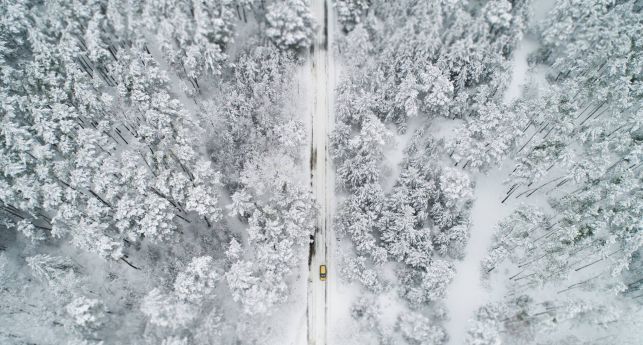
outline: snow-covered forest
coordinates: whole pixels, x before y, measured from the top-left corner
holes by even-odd
[[[559,345],[642,344],[643,332],[643,0],[0,0],[0,344],[149,345],[261,344],[270,345]]]

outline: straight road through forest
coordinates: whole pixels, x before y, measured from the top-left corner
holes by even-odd
[[[334,179],[328,147],[329,128],[333,125],[333,114],[332,95],[334,87],[332,56],[328,49],[332,32],[329,27],[332,22],[330,18],[332,7],[328,0],[312,0],[311,6],[313,15],[318,25],[309,59],[311,75],[312,105],[312,130],[310,166],[311,172],[311,183],[313,195],[319,206],[313,243],[310,248],[308,294],[308,345],[327,345],[328,302],[330,298],[335,276],[335,267],[332,263],[332,251],[334,240],[334,232],[332,226]],[[327,265],[327,281],[320,280],[320,265]]]

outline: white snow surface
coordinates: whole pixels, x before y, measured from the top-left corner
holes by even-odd
[[[507,90],[503,97],[503,101],[505,104],[509,104],[521,95],[524,84],[526,80],[529,69],[527,57],[538,48],[538,43],[528,38],[525,38],[520,41],[516,50],[514,53],[511,80]]]
[[[405,149],[418,128],[422,127],[422,118],[416,117],[409,120],[407,131],[403,134],[394,136],[393,141],[384,151],[384,166],[387,170],[383,174],[382,187],[385,192],[390,192],[398,178],[400,173],[400,167],[399,165],[402,161],[404,157],[404,149]],[[394,125],[388,129],[395,133]]]
[[[470,225],[470,236],[465,253],[464,259],[456,264],[456,274],[447,291],[447,296],[445,301],[450,317],[445,326],[449,337],[449,345],[461,345],[465,343],[466,332],[469,327],[469,322],[474,316],[475,311],[494,296],[499,296],[504,293],[504,284],[490,284],[494,289],[482,285],[481,276],[481,261],[486,257],[497,223],[511,213],[520,204],[511,197],[506,203],[500,203],[504,199],[507,188],[503,182],[513,167],[511,160],[505,160],[499,168],[493,169],[485,174],[477,174],[474,178],[476,185],[474,193],[474,202],[471,212]],[[527,56],[539,46],[529,38],[524,38],[519,44],[513,58],[511,82],[503,98],[504,103],[508,104],[520,96],[529,71]]]
[[[502,182],[502,176],[506,176],[506,171],[495,169],[484,175],[476,175],[475,199],[471,214],[471,236],[468,243],[464,260],[456,264],[456,275],[447,292],[446,303],[450,318],[446,325],[446,329],[449,336],[449,344],[454,345],[464,344],[468,320],[472,318],[475,311],[489,299],[489,292],[481,283],[481,260],[486,256],[488,248],[491,242],[495,227],[499,220],[508,215],[515,207],[510,204],[500,204],[503,198],[505,187]]]
[[[555,7],[556,0],[539,0],[531,2],[531,10],[533,14],[533,20],[538,21],[545,19],[549,11]]]

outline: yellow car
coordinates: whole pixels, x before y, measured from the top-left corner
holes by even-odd
[[[322,281],[326,281],[327,275],[327,270],[326,265],[320,265],[320,280]]]

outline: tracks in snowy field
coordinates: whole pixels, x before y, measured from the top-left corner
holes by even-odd
[[[335,277],[335,266],[332,261],[333,248],[335,236],[332,225],[334,180],[334,171],[328,148],[328,137],[334,121],[332,96],[334,89],[334,68],[331,54],[328,49],[332,32],[329,28],[333,21],[329,18],[332,8],[329,0],[312,0],[311,6],[312,12],[319,26],[315,34],[314,40],[309,57],[309,63],[311,75],[312,103],[312,129],[310,165],[311,173],[311,183],[313,195],[319,206],[319,210],[313,242],[310,247],[308,291],[308,345],[322,345],[327,343],[328,302],[332,295],[332,289]],[[319,274],[320,265],[326,265],[328,270],[327,281],[321,281]]]

